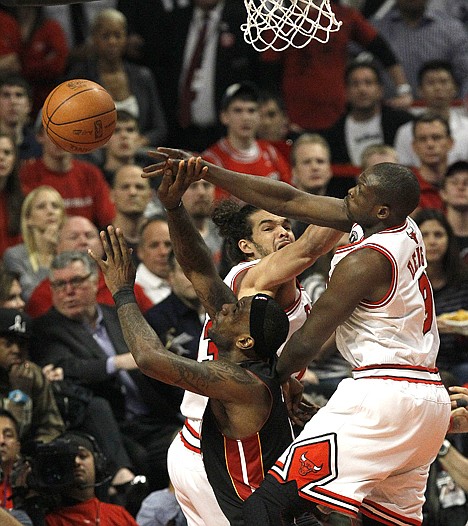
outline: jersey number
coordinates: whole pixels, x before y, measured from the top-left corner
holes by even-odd
[[[432,290],[427,276],[424,272],[418,280],[419,288],[423,298],[425,307],[425,317],[423,327],[423,334],[428,333],[431,329],[433,321],[434,312],[433,311],[433,303]]]
[[[209,338],[208,334],[208,330],[211,328],[212,324],[212,320],[208,320],[205,327],[204,332],[204,340],[208,340],[207,345],[207,360],[217,360],[218,358],[218,350],[216,346],[213,341]]]

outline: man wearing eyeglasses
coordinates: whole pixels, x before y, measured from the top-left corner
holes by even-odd
[[[135,467],[148,476],[150,490],[163,489],[168,483],[166,460],[167,449],[175,433],[181,428],[182,420],[179,409],[183,391],[175,387],[167,386],[161,387],[160,383],[145,376],[140,372],[125,343],[114,306],[97,303],[98,279],[98,268],[86,253],[78,252],[62,252],[54,257],[49,274],[53,307],[44,315],[37,318],[34,323],[35,344],[32,357],[39,363],[52,363],[63,368],[65,377],[72,379],[92,390],[95,396],[103,397],[109,401],[121,431],[132,445],[130,455],[134,461],[139,461]],[[144,451],[141,457],[131,453]],[[150,465],[151,472],[146,471]]]

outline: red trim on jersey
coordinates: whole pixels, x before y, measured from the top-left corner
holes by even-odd
[[[313,495],[304,492],[299,489],[299,495],[303,498],[322,505],[328,508],[333,509],[350,516],[356,517],[359,511],[360,503],[354,499],[337,494],[319,486],[314,486],[312,490]],[[330,502],[329,498],[334,500],[334,502]],[[321,494],[325,498],[319,498]],[[351,509],[349,508],[355,508],[355,512]],[[344,505],[339,505],[341,501]]]
[[[179,433],[182,442],[186,448],[194,452],[201,454],[200,439],[200,435],[189,423],[188,419],[185,419],[184,425],[182,429]],[[197,445],[192,444],[184,437],[184,433],[186,433],[194,439],[194,442],[197,442]]]
[[[247,266],[247,265],[240,269],[236,273],[231,279],[231,283],[230,287],[233,292],[237,297],[238,279],[241,275],[242,275],[248,270],[257,264],[258,264],[258,260],[256,260],[251,262],[251,265]]]
[[[260,438],[258,433],[250,437],[239,440],[224,438],[225,457],[227,471],[231,479],[233,487],[240,499],[245,500],[251,495],[253,491],[259,487],[264,478],[264,471]]]
[[[363,514],[378,521],[392,526],[396,525],[420,526],[422,522],[416,519],[412,519],[396,513],[374,502],[364,498],[361,509]]]
[[[201,448],[199,447],[194,446],[187,441],[184,437],[182,433],[182,431],[180,431],[179,434],[182,441],[185,447],[193,452],[201,454]]]
[[[353,371],[362,371],[378,369],[396,369],[407,370],[422,371],[426,371],[430,373],[438,373],[438,367],[433,368],[429,368],[422,366],[413,365],[397,364],[372,364],[370,365],[354,368],[353,367]]]

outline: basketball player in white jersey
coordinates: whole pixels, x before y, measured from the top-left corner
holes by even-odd
[[[344,200],[307,194],[284,184],[262,178],[231,172],[194,158],[189,161],[208,168],[203,177],[241,199],[274,212],[302,221],[351,231],[350,244],[338,250],[334,260],[328,288],[314,305],[313,311],[303,326],[291,337],[279,359],[277,370],[282,380],[304,367],[316,356],[324,342],[336,330],[337,347],[353,367],[353,378],[343,380],[325,407],[316,414],[273,467],[260,486],[244,504],[245,525],[278,525],[283,520],[292,520],[296,509],[307,507],[325,512],[334,510],[353,517],[362,512],[363,524],[420,525],[428,470],[438,452],[448,428],[450,416],[450,401],[435,366],[439,342],[431,287],[425,272],[426,260],[422,235],[409,215],[418,205],[420,189],[414,174],[404,166],[390,163],[377,164],[363,172]],[[160,175],[168,156],[175,160],[188,157],[183,151],[163,149],[154,157],[161,162],[144,169],[149,176]]]
[[[331,249],[341,235],[337,231],[310,226],[301,237],[295,242],[289,220],[249,205],[241,206],[231,201],[225,201],[215,211],[213,219],[226,242],[228,254],[234,266],[224,280],[239,298],[267,290],[273,290],[276,301],[286,310],[290,325],[288,337],[304,323],[310,310],[310,298],[296,280],[296,276],[313,263],[321,255]],[[178,500],[190,526],[220,526],[229,524],[218,505],[206,475],[200,451],[200,428],[207,401],[206,397],[186,391],[181,409],[186,421],[181,433],[176,436],[168,452],[168,470]],[[217,347],[206,337],[212,321],[207,317],[200,341],[197,361],[217,359]]]

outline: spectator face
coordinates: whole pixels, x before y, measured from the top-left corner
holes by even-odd
[[[189,214],[196,219],[202,219],[210,216],[214,200],[214,185],[204,180],[200,180],[191,184],[183,196],[183,200],[184,206]]]
[[[20,453],[20,444],[14,423],[8,416],[0,416],[0,458],[2,469],[9,474],[15,462],[18,458]]]
[[[315,143],[304,143],[297,146],[295,153],[296,162],[292,170],[293,180],[298,188],[309,193],[323,193],[332,176],[329,154],[322,144]]]
[[[168,256],[171,249],[171,243],[168,226],[165,221],[153,221],[144,230],[141,236],[140,244],[138,248],[138,256],[141,262],[154,274],[164,279],[168,277],[169,272],[168,261]]]
[[[79,446],[77,454],[75,458],[75,463],[74,474],[76,483],[80,486],[86,486],[94,484],[96,476],[95,473],[95,463],[93,454],[87,449],[81,446]]]
[[[128,165],[121,168],[115,173],[114,185],[111,194],[116,206],[117,211],[125,215],[137,217],[142,216],[147,206],[151,199],[152,194],[149,179],[143,179],[141,176],[142,170],[140,167]]]
[[[57,194],[47,189],[43,189],[38,192],[31,202],[29,209],[26,213],[26,223],[29,228],[43,232],[48,228],[58,228],[63,220],[64,214],[63,202]]]
[[[170,270],[168,280],[170,284],[173,291],[179,298],[189,300],[187,301],[192,302],[197,299],[197,295],[193,286],[189,279],[185,275],[182,270],[179,264],[176,261],[174,268]]]
[[[12,172],[15,164],[16,159],[15,150],[15,146],[12,141],[9,137],[0,137],[0,191],[4,189],[8,180],[8,178]]]
[[[441,191],[441,196],[447,206],[454,209],[459,212],[466,212],[468,209],[468,171],[460,171],[445,179],[443,188]]]
[[[136,121],[132,120],[126,121],[117,121],[115,130],[114,131],[106,146],[106,152],[108,157],[112,157],[118,159],[129,159],[133,158],[138,148],[140,133],[139,133]]]
[[[419,227],[421,231],[426,250],[426,258],[428,263],[438,263],[442,261],[448,248],[448,236],[444,227],[435,218],[424,222]]]
[[[271,99],[259,105],[259,118],[258,137],[265,140],[272,141],[276,141],[285,140],[288,133],[288,119],[275,100]]]
[[[0,338],[0,368],[9,371],[13,365],[21,364],[24,360],[25,355],[23,342],[17,338],[9,336],[5,336],[1,335]]]
[[[37,141],[42,145],[43,151],[43,157],[57,163],[63,163],[69,161],[73,158],[73,154],[64,150],[52,142],[43,129],[37,134]]]
[[[436,70],[430,70],[425,73],[422,79],[420,88],[419,88],[421,97],[424,99],[429,107],[436,110],[445,110],[450,107],[451,102],[454,100],[457,94],[457,86],[450,72],[444,69],[440,69]]]
[[[98,57],[111,61],[120,60],[124,53],[127,42],[127,32],[123,21],[109,17],[98,26],[93,35],[94,49]]]
[[[361,168],[366,169],[375,165],[386,162],[394,163],[398,163],[397,155],[396,151],[387,151],[389,152],[375,153],[371,154],[367,159],[366,165]]]
[[[239,246],[242,251],[255,259],[264,257],[286,246],[295,240],[290,221],[284,217],[278,216],[263,210],[259,210],[250,215],[249,219],[252,229],[252,240],[239,240]]]
[[[26,89],[20,86],[15,86],[3,85],[0,89],[0,122],[4,122],[11,127],[25,124],[29,116],[31,109],[31,102],[28,96]]]
[[[96,255],[103,256],[103,249],[97,228],[86,218],[79,216],[74,216],[67,219],[59,235],[59,241],[57,247],[57,253],[68,251],[78,251],[87,253],[90,248]]]
[[[370,68],[364,67],[359,67],[349,75],[346,88],[348,103],[352,109],[364,111],[371,111],[378,108],[383,98],[383,90],[374,71]]]
[[[227,127],[229,137],[233,137],[239,140],[247,140],[254,139],[257,133],[258,127],[260,122],[258,106],[258,103],[254,102],[239,100],[233,100],[226,109],[221,114],[221,121],[223,125]]]
[[[441,163],[446,162],[448,153],[454,143],[447,132],[446,128],[442,122],[438,121],[434,121],[429,123],[423,122],[417,123],[414,131],[413,148],[420,160],[422,165],[432,166],[436,166]]]
[[[65,268],[52,270],[50,283],[52,292],[52,301],[55,308],[63,315],[70,319],[81,320],[87,319],[94,314],[96,307],[97,285],[97,277],[89,273],[81,261],[74,261]]]
[[[5,308],[17,309],[23,311],[25,306],[25,302],[23,300],[21,296],[22,290],[21,286],[18,280],[14,279],[11,284],[10,289],[7,296],[5,301],[1,303],[0,307]]]

